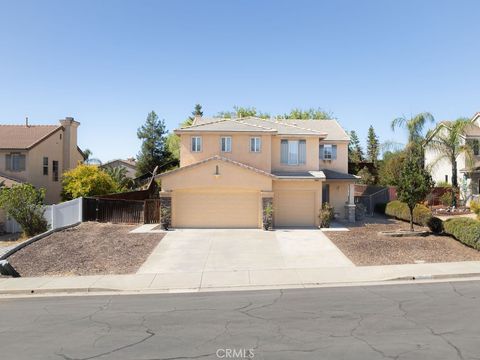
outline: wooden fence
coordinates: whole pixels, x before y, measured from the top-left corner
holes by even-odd
[[[109,199],[84,198],[83,205],[83,221],[96,221],[101,222],[124,223],[130,224],[137,223],[144,223],[145,205],[144,201],[129,200]]]
[[[147,224],[152,224],[159,223],[160,221],[161,216],[160,209],[160,199],[146,199],[144,204],[144,223]]]

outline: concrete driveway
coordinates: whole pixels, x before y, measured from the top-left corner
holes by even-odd
[[[251,270],[269,270],[318,268],[333,267],[351,267],[355,265],[319,230],[291,229],[268,231],[249,229],[182,229],[168,232],[137,273],[194,273]]]

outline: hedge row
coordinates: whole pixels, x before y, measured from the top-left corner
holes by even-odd
[[[447,220],[443,224],[445,233],[454,237],[459,241],[480,251],[480,221],[470,218],[452,218]]]
[[[386,215],[394,217],[398,219],[406,221],[410,221],[410,214],[408,206],[404,203],[397,200],[389,202],[386,206],[385,211]],[[427,226],[429,221],[432,216],[432,212],[425,206],[420,204],[417,204],[413,212],[413,221],[417,224],[423,226]]]

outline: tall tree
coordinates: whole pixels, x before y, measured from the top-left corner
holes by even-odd
[[[413,231],[413,211],[416,205],[425,199],[425,198],[431,191],[434,185],[434,183],[430,174],[423,166],[422,155],[419,148],[413,147],[408,150],[397,185],[397,195],[399,200],[407,204],[410,215],[410,230]]]
[[[137,175],[141,175],[151,173],[157,165],[161,168],[171,161],[171,156],[165,144],[167,132],[165,128],[165,124],[164,120],[160,120],[157,114],[152,110],[148,115],[144,125],[141,126],[137,131],[137,137],[142,141],[141,150],[137,158]]]
[[[91,165],[101,165],[102,163],[100,159],[92,157],[93,153],[90,149],[86,148],[88,149],[83,150],[84,158],[84,163]]]
[[[218,117],[227,118],[227,119],[234,118],[257,117],[265,119],[270,118],[270,114],[259,111],[254,107],[246,107],[234,106],[233,111],[222,111],[217,114]]]
[[[332,113],[325,111],[320,108],[310,108],[305,110],[300,108],[294,108],[287,114],[279,115],[278,118],[289,119],[296,119],[309,120],[307,119],[319,120],[332,119]]]
[[[396,128],[405,128],[408,132],[408,141],[410,145],[415,144],[420,144],[424,139],[424,129],[428,122],[433,123],[434,119],[433,115],[428,112],[423,112],[409,118],[403,117],[399,117],[395,119],[391,122],[391,127],[394,132]]]
[[[377,164],[380,148],[379,141],[377,136],[372,125],[371,124],[368,130],[367,141],[367,160],[375,164],[376,165]]]
[[[348,146],[348,150],[349,162],[358,163],[364,161],[364,154],[358,136],[354,130],[353,129],[350,133],[350,141]]]
[[[427,147],[437,153],[438,157],[435,159],[434,164],[439,161],[445,159],[450,162],[452,174],[452,186],[455,196],[452,196],[452,206],[456,206],[457,204],[456,194],[458,194],[458,169],[457,160],[460,155],[464,155],[465,157],[467,166],[471,166],[473,163],[473,150],[469,143],[464,140],[465,129],[470,123],[469,119],[464,118],[460,118],[450,122],[444,122],[433,134],[427,143]]]
[[[192,116],[189,116],[185,121],[181,123],[181,127],[191,126],[196,116],[203,116],[203,110],[201,105],[199,104],[195,104],[194,110],[191,112]]]
[[[387,151],[384,152],[382,161],[379,168],[379,181],[381,185],[388,186],[396,186],[400,177],[400,176],[405,158],[405,151]]]

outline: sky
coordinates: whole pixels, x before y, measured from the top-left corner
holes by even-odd
[[[480,27],[478,21],[480,1],[404,0],[269,1],[265,0],[177,1],[117,0],[48,1],[0,0],[0,124],[22,124],[27,115],[31,124],[50,124],[70,115],[80,122],[79,146],[93,151],[94,156],[104,161],[137,155],[141,146],[135,132],[152,109],[164,120],[171,131],[189,115],[196,103],[203,105],[204,116],[211,116],[235,106],[251,106],[271,114],[282,114],[295,107],[306,108],[319,107],[332,112],[346,130],[356,130],[363,142],[371,124],[382,141],[406,142],[405,131],[391,132],[391,119],[427,111],[432,113],[437,121],[471,116],[480,109]]]

